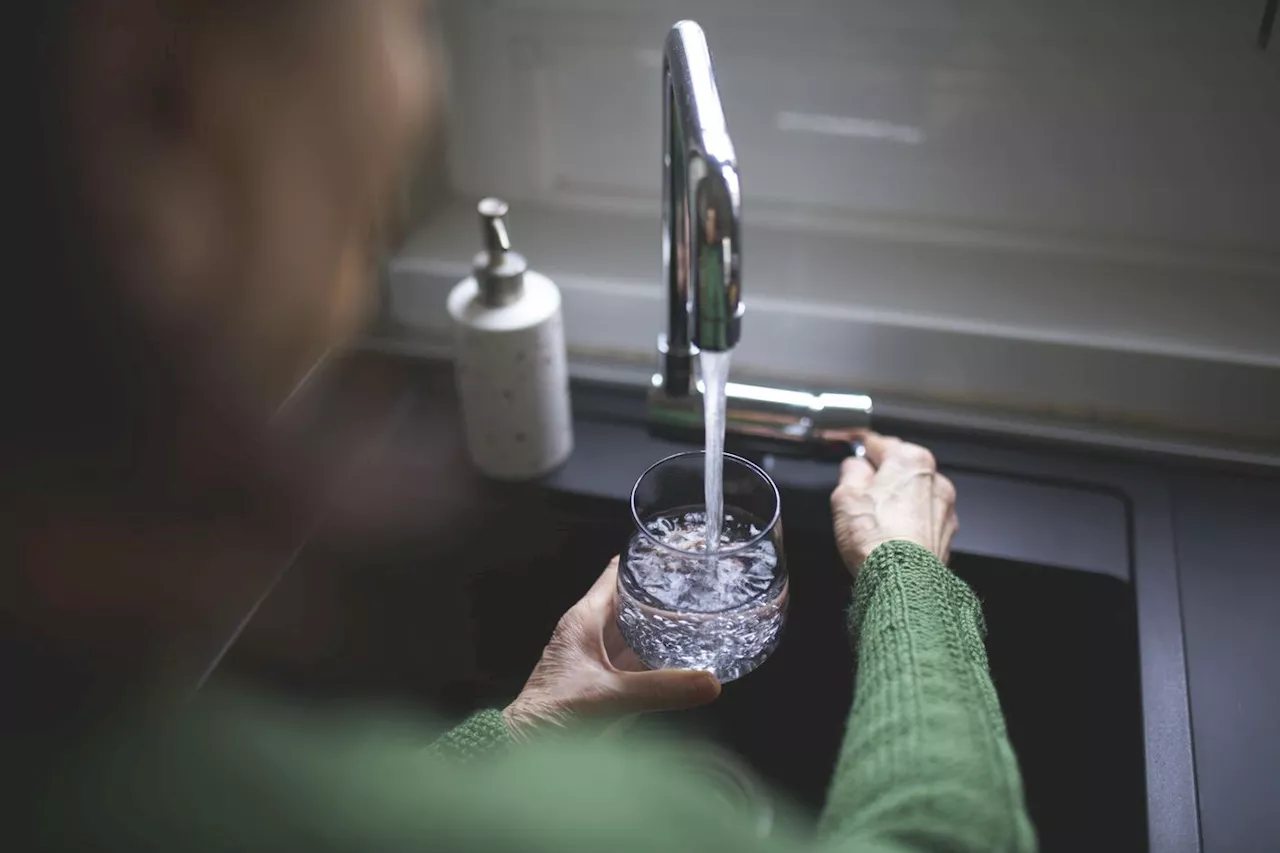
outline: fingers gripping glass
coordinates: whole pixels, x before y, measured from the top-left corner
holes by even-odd
[[[788,585],[777,487],[764,471],[745,459],[725,453],[723,472],[725,517],[718,549],[708,555],[705,536],[704,451],[674,455],[655,464],[640,477],[633,491],[631,507],[636,529],[623,553],[618,575],[618,619],[622,634],[636,654],[651,668],[694,668],[714,673],[722,681],[731,681],[756,669],[776,649],[786,617]]]

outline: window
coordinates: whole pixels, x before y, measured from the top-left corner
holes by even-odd
[[[466,269],[475,244],[473,199],[496,192],[511,198],[513,236],[534,267],[556,278],[565,290],[569,341],[582,365],[602,354],[648,366],[662,315],[658,235],[661,43],[669,24],[682,15],[700,20],[708,35],[743,178],[745,328],[734,370],[746,375],[925,403],[1265,438],[1280,435],[1280,119],[1280,61],[1255,47],[1260,7],[1250,0],[1023,2],[921,0],[630,2],[617,0],[494,0],[452,3],[445,11],[454,72],[447,169],[452,195],[394,265],[393,306],[418,327],[445,329],[444,292]]]

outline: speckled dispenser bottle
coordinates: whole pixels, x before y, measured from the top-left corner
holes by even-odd
[[[474,275],[457,284],[448,297],[448,308],[456,329],[455,369],[468,449],[476,468],[489,477],[506,480],[534,479],[562,465],[573,450],[573,436],[560,291],[550,279],[527,268],[526,259],[512,249],[505,222],[509,205],[491,197],[478,203],[485,249],[474,258]]]

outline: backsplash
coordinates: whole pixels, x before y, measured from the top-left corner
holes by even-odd
[[[419,328],[440,328],[446,286],[469,263],[474,199],[495,192],[514,200],[530,260],[563,285],[570,356],[579,368],[600,353],[649,364],[663,312],[659,272],[660,47],[668,25],[682,16],[701,20],[708,36],[743,177],[745,329],[734,369],[750,375],[952,406],[1025,413],[1036,417],[1265,440],[1280,435],[1280,165],[1280,50],[1255,47],[1261,6],[1251,0],[1025,2],[918,0],[802,0],[782,7],[762,0],[621,3],[610,0],[470,0],[445,4],[446,40],[453,57],[447,176],[452,196],[393,264],[392,298],[398,319]]]

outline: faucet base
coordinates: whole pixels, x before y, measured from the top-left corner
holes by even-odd
[[[730,382],[726,385],[726,435],[786,445],[794,449],[803,446],[846,446],[871,425],[873,402],[867,395],[818,393]],[[686,394],[669,394],[669,384],[661,374],[655,374],[649,396],[649,422],[652,430],[667,437],[701,443],[704,437],[703,396],[700,382]]]

